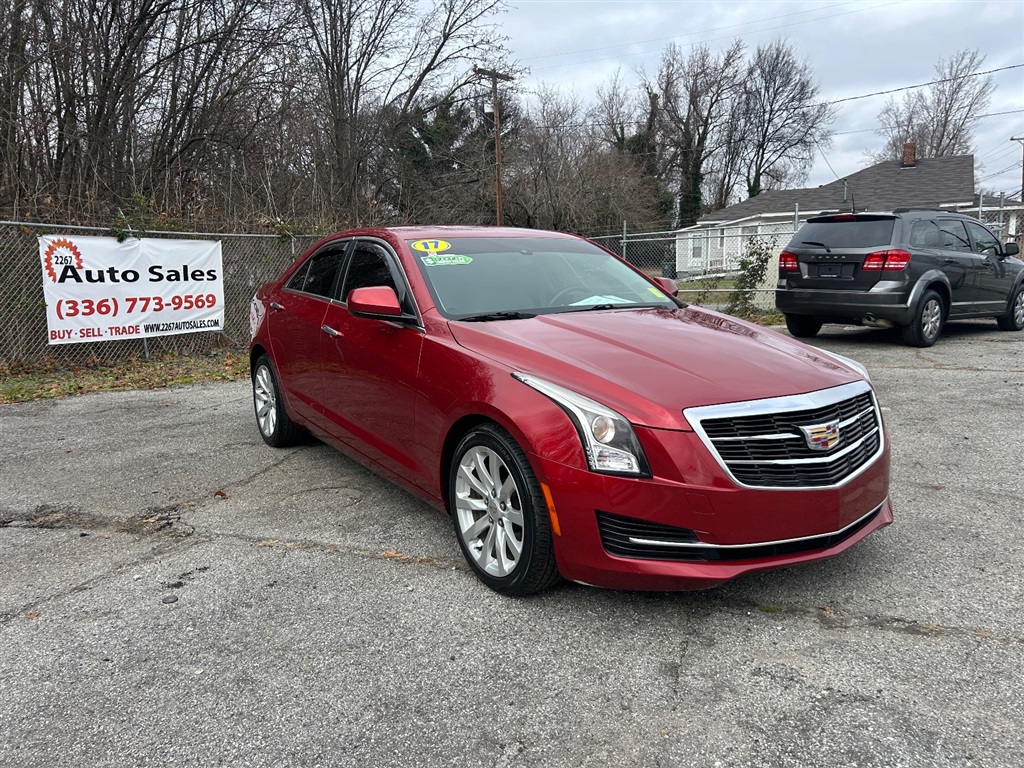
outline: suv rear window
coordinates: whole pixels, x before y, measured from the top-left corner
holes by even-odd
[[[829,220],[809,221],[800,229],[789,244],[789,248],[799,248],[808,242],[824,244],[830,248],[867,248],[891,244],[895,218],[877,218],[875,219],[840,220]]]

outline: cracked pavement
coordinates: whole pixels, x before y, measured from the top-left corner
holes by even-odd
[[[1018,766],[1024,749],[1024,502],[1024,334],[1004,333],[981,321],[951,324],[935,348],[903,348],[894,333],[828,326],[814,343],[864,362],[872,372],[893,440],[895,523],[832,561],[750,577],[703,593],[629,593],[567,585],[520,601],[492,594],[466,570],[447,518],[315,441],[283,452],[266,448],[255,431],[246,381],[0,406],[0,766],[247,765],[260,766]]]

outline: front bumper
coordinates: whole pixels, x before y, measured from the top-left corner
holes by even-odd
[[[549,486],[560,533],[554,537],[556,558],[562,575],[571,580],[607,588],[645,590],[695,590],[713,587],[739,576],[833,557],[894,520],[888,495],[889,455],[887,446],[869,467],[840,487],[819,489],[760,489],[739,487],[728,478],[694,433],[637,429],[655,476],[647,479],[606,476],[532,456],[542,481]],[[656,533],[631,537],[641,543],[633,557],[614,554],[606,546],[609,517],[626,518],[636,531],[648,528]],[[643,542],[665,542],[657,533],[667,527],[684,533],[675,547],[652,547]],[[603,515],[606,536],[603,541],[599,515]],[[685,536],[692,533],[698,544],[686,543]],[[695,553],[704,548],[704,558]]]

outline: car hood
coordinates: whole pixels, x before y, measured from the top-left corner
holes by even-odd
[[[690,407],[792,395],[841,385],[864,378],[858,372],[814,348],[762,327],[697,307],[671,310],[656,309],[596,311],[542,315],[529,319],[470,323],[453,321],[448,324],[457,343],[510,369],[539,376],[611,407],[637,425],[670,429],[691,429],[681,411]]]

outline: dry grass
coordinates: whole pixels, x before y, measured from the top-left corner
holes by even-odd
[[[162,353],[149,359],[131,358],[110,364],[58,365],[51,362],[32,366],[14,364],[0,365],[0,404],[70,396],[105,391],[152,389],[192,383],[243,379],[248,377],[248,356],[244,351],[218,350],[207,354],[189,355],[177,353]]]

